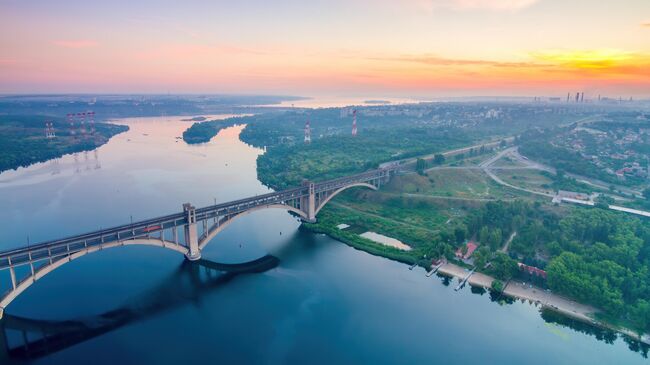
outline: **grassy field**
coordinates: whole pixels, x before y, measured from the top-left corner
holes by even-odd
[[[490,200],[499,199],[511,199],[521,196],[519,192],[504,187],[496,183],[491,179],[480,169],[467,169],[441,168],[428,171],[425,176],[415,174],[396,177],[390,182],[386,188],[387,192],[408,194],[411,196],[424,196]]]
[[[553,180],[546,175],[541,173],[539,170],[525,169],[519,169],[517,170],[496,170],[495,173],[504,181],[515,186],[537,191],[549,193],[554,193],[553,189],[551,188]]]

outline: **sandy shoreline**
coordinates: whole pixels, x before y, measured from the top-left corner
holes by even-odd
[[[624,328],[619,328],[603,322],[595,320],[594,316],[599,310],[588,305],[582,304],[540,288],[524,283],[516,281],[510,281],[504,289],[503,294],[513,298],[527,300],[539,304],[543,307],[565,315],[575,319],[613,330],[628,336],[636,340],[650,345],[650,336],[646,335],[639,337],[634,331]],[[438,271],[444,275],[458,278],[461,280],[466,277],[469,272],[465,269],[457,265],[449,263],[445,263]],[[476,272],[468,280],[469,285],[490,289],[494,278],[484,274]]]

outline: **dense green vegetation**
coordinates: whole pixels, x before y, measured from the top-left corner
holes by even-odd
[[[91,150],[107,142],[113,135],[129,130],[127,126],[102,123],[95,123],[96,132],[94,136],[77,137],[70,135],[63,120],[54,118],[46,118],[52,120],[57,137],[52,139],[45,138],[44,131],[44,118],[39,116],[9,116],[5,115],[0,117],[0,159],[0,171],[8,170],[26,166],[71,153]]]
[[[493,267],[487,271],[497,270],[501,274],[515,275],[518,270],[504,270],[505,265],[513,266],[502,254],[498,254],[495,250],[512,231],[519,232],[509,248],[509,256],[530,265],[545,268],[548,274],[548,287],[554,291],[593,305],[604,310],[606,314],[631,325],[639,331],[650,331],[650,224],[646,221],[618,213],[596,208],[574,208],[567,214],[561,214],[541,205],[518,201],[511,203],[499,202],[489,203],[469,216],[466,221],[469,232],[478,236],[482,246],[477,252],[475,264],[479,267],[490,259]],[[500,257],[497,266],[494,259]]]
[[[532,159],[571,173],[594,178],[613,184],[642,187],[647,186],[646,172],[642,170],[648,165],[648,153],[650,153],[650,135],[647,131],[647,122],[638,120],[630,121],[630,116],[618,113],[607,115],[608,120],[579,125],[574,124],[567,126],[528,130],[517,137],[517,142],[520,146],[520,152],[526,156]],[[622,175],[625,171],[624,176],[617,176],[615,171]]]
[[[258,176],[261,181],[274,188],[283,188],[300,184],[303,179],[323,179],[358,172],[377,167],[380,163],[444,151],[498,138],[524,129],[531,125],[551,125],[578,117],[543,111],[531,112],[535,107],[509,105],[499,117],[487,119],[483,115],[488,111],[505,106],[490,104],[437,103],[405,107],[403,112],[394,106],[384,107],[362,108],[358,111],[358,136],[351,137],[351,115],[347,109],[333,108],[267,113],[235,119],[234,123],[248,124],[240,137],[245,142],[258,147],[268,147],[267,153],[258,158]],[[218,123],[197,123],[184,134],[185,140],[190,143],[207,142],[222,127],[234,122],[232,118]],[[310,121],[312,143],[303,143],[305,123]],[[425,163],[438,164],[444,163],[444,156],[439,154]],[[479,148],[469,154],[476,155],[486,152]],[[454,158],[461,161],[466,156],[460,155]]]
[[[308,115],[301,111],[267,114],[236,119],[247,126],[241,136],[242,140],[253,145],[267,148],[267,153],[258,157],[258,177],[264,183],[277,189],[300,184],[303,179],[321,180],[374,168],[387,161],[436,153],[434,158],[416,160],[414,166],[419,174],[404,178],[396,178],[381,192],[354,191],[344,193],[320,212],[317,223],[304,225],[309,229],[327,234],[362,250],[400,261],[428,266],[430,259],[444,256],[453,260],[455,250],[469,238],[481,243],[472,258],[479,270],[495,277],[494,289],[498,291],[513,277],[528,280],[602,309],[609,316],[642,331],[650,330],[650,276],[650,231],[647,221],[596,208],[592,209],[559,207],[534,201],[531,197],[521,200],[517,192],[506,192],[477,170],[425,170],[446,160],[439,152],[501,137],[490,130],[498,120],[485,125],[413,122],[419,117],[359,115],[359,133],[357,137],[350,136],[350,118],[338,109],[319,109]],[[565,175],[562,170],[592,176],[599,173],[578,154],[550,144],[543,138],[549,130],[527,131],[518,141],[523,153],[532,158],[553,162],[560,174],[543,176],[553,189],[592,192],[592,188]],[[373,231],[398,239],[413,248],[409,252],[381,245],[358,235],[366,231]],[[548,280],[521,272],[517,266],[518,262],[544,269],[548,272]],[[220,124],[214,123],[197,129],[197,135],[217,133]],[[310,118],[312,142],[308,144],[302,142],[304,123]],[[462,164],[468,156],[453,157],[455,163]],[[449,198],[445,203],[426,197]],[[342,230],[335,227],[342,223],[352,226]],[[513,201],[488,201],[497,198]],[[481,155],[481,150],[467,155]]]
[[[550,142],[552,137],[569,128],[560,128],[549,130],[531,130],[524,133],[517,139],[519,150],[522,154],[529,158],[552,166],[559,170],[570,171],[575,174],[597,178],[604,181],[614,183],[618,182],[615,177],[602,170],[585,159],[577,152],[573,150],[555,145]]]
[[[191,144],[195,144],[208,142],[213,137],[221,130],[225,128],[240,124],[237,118],[230,118],[226,120],[218,120],[195,123],[183,132],[183,138],[186,143]]]
[[[410,264],[417,262],[417,256],[412,253],[386,246],[380,245],[375,242],[360,236],[358,231],[352,230],[341,230],[336,227],[341,221],[341,219],[352,224],[364,223],[364,231],[366,226],[381,225],[383,229],[391,230],[391,227],[386,227],[383,221],[379,220],[375,221],[368,221],[366,216],[349,212],[336,211],[336,208],[328,207],[319,214],[317,222],[312,224],[306,223],[306,228],[319,233],[324,233],[351,246],[378,256],[386,257],[394,260]],[[399,236],[410,236],[410,234],[403,232],[397,227],[392,227],[394,232],[400,232]]]
[[[595,190],[593,186],[580,182],[575,179],[571,177],[567,176],[563,170],[557,170],[557,174],[552,174],[546,171],[539,172],[544,176],[550,179],[552,182],[549,187],[556,191],[563,190],[568,191],[572,191],[590,194]]]
[[[421,128],[414,128],[409,130],[396,130],[392,132],[384,130],[366,130],[356,137],[346,136],[326,137],[305,145],[280,145],[268,150],[266,154],[262,155],[258,158],[258,175],[261,181],[275,188],[282,188],[299,185],[303,179],[322,180],[355,173],[375,168],[381,163],[398,157],[404,158],[462,146],[473,142],[459,131],[438,131]]]
[[[559,292],[595,305],[605,310],[608,314],[630,323],[639,331],[650,331],[650,228],[648,222],[599,209],[578,210],[560,221],[557,239],[551,242],[557,255],[548,264],[549,286]]]
[[[487,136],[453,127],[440,127],[411,124],[409,118],[402,116],[359,116],[359,134],[354,138],[349,133],[351,120],[348,116],[341,117],[339,109],[314,110],[309,117],[312,121],[312,142],[308,144],[302,142],[304,124],[308,116],[302,113],[275,114],[244,118],[244,122],[250,123],[240,137],[246,142],[260,147],[269,146],[267,153],[258,157],[258,176],[265,184],[277,188],[299,185],[303,179],[321,180],[375,168],[381,163],[392,160],[406,158],[465,146]]]

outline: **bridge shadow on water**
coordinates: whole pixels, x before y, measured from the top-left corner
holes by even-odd
[[[203,259],[193,262],[185,261],[167,278],[158,285],[131,300],[121,307],[95,316],[59,321],[32,319],[6,314],[0,322],[0,364],[19,363],[40,358],[102,335],[132,323],[155,316],[160,313],[190,302],[197,302],[206,292],[222,287],[239,275],[265,272],[278,266],[280,260],[271,254],[249,262],[238,264],[223,264]]]

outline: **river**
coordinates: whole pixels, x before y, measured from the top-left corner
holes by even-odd
[[[500,304],[468,287],[456,293],[448,280],[435,276],[427,278],[423,269],[408,270],[408,266],[358,251],[330,238],[302,230],[296,218],[281,210],[261,210],[237,220],[211,242],[203,252],[204,259],[225,263],[244,262],[272,253],[280,264],[261,273],[224,276],[186,264],[180,254],[154,247],[120,247],[92,254],[61,267],[32,286],[7,308],[6,315],[54,322],[81,319],[100,329],[64,337],[58,351],[30,355],[35,364],[250,363],[349,364],[353,363],[530,364],[643,364],[648,362],[621,339],[608,342],[543,319],[536,307],[528,303]],[[190,202],[198,207],[269,192],[256,178],[255,160],[263,151],[242,143],[237,137],[243,126],[227,128],[206,144],[190,146],[178,138],[191,122],[182,122],[183,117],[118,119],[131,128],[94,152],[82,153],[0,174],[0,219],[2,223],[1,250],[109,226],[179,211],[183,202]],[[10,347],[23,343],[21,333],[7,332]],[[7,270],[0,273],[0,289],[6,290],[10,284]]]

